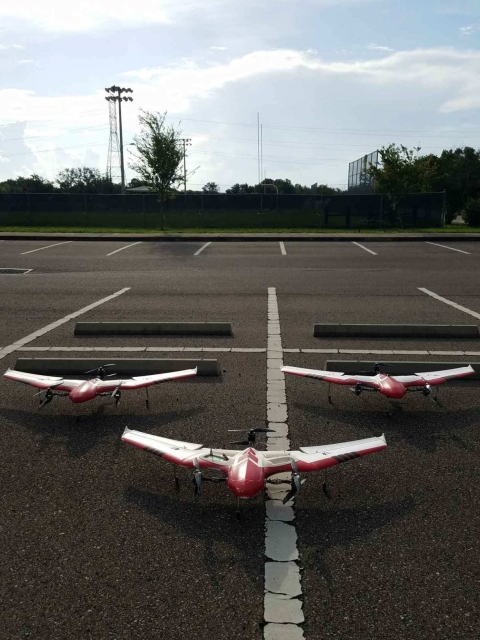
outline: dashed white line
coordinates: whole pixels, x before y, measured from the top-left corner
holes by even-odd
[[[133,243],[129,245],[122,247],[106,255],[108,256],[105,257],[108,257],[117,253],[124,250],[137,245],[141,243],[141,241],[138,242],[134,243]]]
[[[267,558],[265,565],[264,628],[264,640],[271,640],[275,638],[304,639],[303,630],[299,625],[304,622],[301,600],[296,598],[302,593],[299,567],[296,562],[299,557],[297,546],[297,536],[294,524],[289,524],[296,518],[293,509],[293,500],[284,505],[283,499],[290,489],[291,473],[282,473],[275,476],[282,484],[267,485],[265,554]],[[267,362],[267,426],[275,431],[267,434],[267,450],[289,450],[285,377],[280,369],[283,365],[283,356],[276,288],[268,288]]]
[[[210,242],[212,241],[205,243],[201,248],[194,253],[194,256],[197,256],[212,243]]]
[[[287,255],[286,249],[283,241],[279,241],[280,248],[282,256],[283,255]]]
[[[478,319],[480,319],[480,314],[454,302],[443,297],[425,288],[419,288],[418,289],[423,292],[432,297],[444,303],[457,309]]]
[[[50,324],[3,348],[0,352],[0,359],[2,359],[26,344],[32,342],[41,336],[64,324],[70,320],[75,318],[121,295],[131,289],[128,287],[89,305]]]
[[[363,245],[357,242],[353,241],[352,240],[352,244],[353,244],[368,252],[373,255],[377,255],[378,254],[374,252]]]
[[[470,255],[470,252],[466,252],[466,251],[455,248],[440,244],[428,241],[426,241],[426,243],[432,245],[458,252],[465,254]]]
[[[51,245],[46,246],[35,249],[21,253],[20,255],[24,255],[43,250],[51,248],[65,244],[73,242],[74,241],[66,241],[64,242],[58,243]]]

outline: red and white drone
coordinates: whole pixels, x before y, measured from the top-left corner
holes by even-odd
[[[288,366],[281,367],[282,372],[299,376],[315,378],[329,383],[328,394],[328,399],[331,404],[331,395],[330,384],[347,385],[358,396],[365,391],[377,391],[381,394],[391,399],[402,399],[408,392],[419,391],[428,397],[432,392],[431,387],[440,385],[452,379],[465,377],[474,373],[474,369],[470,365],[463,367],[431,372],[415,373],[411,375],[388,375],[380,371],[382,366],[390,366],[375,362],[371,375],[360,375],[367,372],[361,372],[361,374],[347,374],[340,372],[317,370]],[[430,398],[436,403],[436,395]]]
[[[302,447],[297,451],[259,451],[252,446],[255,442],[255,433],[273,430],[261,428],[249,430],[247,441],[230,444],[250,445],[242,451],[234,450],[207,448],[200,444],[195,444],[152,435],[126,428],[122,437],[122,441],[154,454],[173,464],[193,469],[194,495],[196,500],[200,494],[203,470],[208,469],[221,471],[226,478],[227,486],[237,497],[237,514],[240,499],[252,498],[264,489],[265,481],[272,475],[284,472],[292,472],[290,490],[282,501],[285,505],[301,488],[303,483],[300,474],[314,471],[325,470],[329,467],[385,449],[387,445],[384,436],[376,437],[330,445]],[[178,488],[178,479],[175,471],[175,481]],[[326,483],[324,489],[326,493]]]
[[[44,407],[56,396],[68,397],[74,404],[83,403],[91,400],[99,396],[110,396],[115,400],[115,404],[118,405],[123,391],[145,388],[147,408],[149,406],[148,387],[168,381],[176,380],[197,375],[197,368],[166,373],[135,377],[127,379],[104,380],[116,374],[106,374],[106,367],[112,367],[116,364],[106,364],[99,368],[86,372],[86,374],[94,373],[96,377],[86,380],[70,379],[27,373],[9,369],[4,374],[5,378],[21,382],[42,390],[37,395],[45,394],[44,398],[40,400],[40,408]]]

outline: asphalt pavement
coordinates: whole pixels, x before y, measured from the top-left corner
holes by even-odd
[[[236,501],[224,483],[204,483],[200,502],[194,503],[191,473],[180,468],[181,489],[175,492],[172,465],[120,442],[124,427],[220,448],[239,436],[228,431],[266,425],[267,289],[276,287],[285,364],[322,369],[327,359],[376,359],[354,351],[407,351],[403,354],[378,354],[378,359],[468,362],[467,355],[408,355],[408,351],[480,352],[479,340],[314,339],[313,322],[459,324],[479,324],[479,319],[458,307],[480,314],[480,244],[449,240],[444,248],[422,242],[360,242],[375,255],[349,242],[285,242],[286,256],[276,242],[215,242],[195,255],[205,242],[144,242],[130,247],[117,241],[75,241],[51,247],[56,242],[20,239],[0,243],[0,267],[33,269],[26,275],[0,275],[0,352],[2,372],[20,357],[88,357],[81,349],[94,347],[109,362],[129,356],[125,348],[145,349],[131,357],[213,357],[219,360],[222,376],[163,384],[151,391],[151,410],[147,412],[142,392],[124,393],[118,409],[106,398],[76,407],[60,397],[39,412],[33,388],[0,379],[1,497],[0,627],[5,638],[125,640],[204,638],[262,640],[264,623],[265,506],[262,495],[242,504],[242,519],[235,519]],[[333,405],[328,404],[326,386],[318,381],[286,376],[290,448],[360,439],[384,433],[389,447],[383,452],[338,466],[328,473],[331,500],[322,493],[323,474],[311,474],[295,502],[304,622],[301,627],[307,640],[393,639],[472,640],[478,637],[480,564],[479,526],[480,386],[475,382],[454,383],[439,389],[440,407],[419,394],[394,404],[373,393],[357,398],[346,388],[333,388]],[[73,337],[76,319],[69,316],[124,289],[129,290],[79,315],[80,321],[227,321],[233,324],[234,337]],[[64,321],[7,354],[1,350],[60,320]],[[426,289],[455,304],[441,302],[420,289]],[[341,348],[342,356],[321,352]],[[319,353],[301,353],[296,349],[315,349]]]

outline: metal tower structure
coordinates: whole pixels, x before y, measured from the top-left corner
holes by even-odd
[[[122,97],[121,93],[133,93],[132,89],[114,85],[104,89],[109,95],[104,98],[109,101],[110,111],[110,135],[109,154],[107,170],[113,181],[114,170],[119,164],[120,168],[121,189],[125,190],[125,175],[123,145],[122,116],[121,101],[133,101],[133,97]],[[117,133],[117,126],[116,103],[118,102],[119,139]],[[118,152],[120,157],[118,162]]]
[[[107,177],[113,182],[121,182],[121,164],[120,149],[117,125],[117,114],[116,101],[107,97],[109,104],[109,118],[110,132],[107,163]]]

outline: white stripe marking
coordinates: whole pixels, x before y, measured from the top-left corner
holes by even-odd
[[[38,248],[36,249],[21,253],[20,255],[24,255],[39,251],[50,248],[54,247],[73,242],[74,241],[67,241],[59,243],[43,247]]]
[[[291,473],[275,475],[283,480],[281,485],[267,485],[265,554],[267,558],[265,566],[265,583],[264,616],[266,624],[264,628],[264,639],[283,638],[304,638],[303,631],[299,624],[304,622],[302,602],[294,598],[302,593],[299,568],[295,561],[299,558],[295,526],[290,523],[296,518],[292,508],[293,500],[284,505],[283,500],[290,488]],[[276,288],[268,288],[267,358],[267,426],[275,431],[267,434],[267,450],[288,450],[290,445],[288,437],[287,408],[285,390],[285,377],[280,369],[283,364],[283,356]],[[277,587],[278,576],[282,577],[282,588]]]
[[[281,253],[283,255],[287,255],[287,254],[284,243],[283,241],[279,241]]]
[[[454,302],[442,297],[435,293],[425,288],[418,288],[419,290],[436,299],[463,312],[472,316],[480,320],[480,314]]]
[[[426,241],[426,243],[432,245],[458,252],[465,254],[470,255],[470,252],[467,252],[463,250],[458,249],[444,245],[428,241]]]
[[[62,325],[70,320],[75,318],[121,295],[131,289],[128,287],[89,305],[50,324],[30,334],[23,338],[18,340],[14,343],[3,348],[0,352],[0,359],[2,359],[22,346],[35,340],[39,337]]]
[[[106,255],[108,256],[105,257],[108,257],[117,253],[121,251],[137,245],[141,243],[141,241],[134,243],[120,248]]]
[[[205,243],[201,248],[194,253],[194,256],[197,256],[212,243],[210,242],[212,241]]]
[[[352,241],[352,245],[353,244],[359,247],[373,255],[377,255],[378,254],[374,252],[363,245],[357,242]]]

